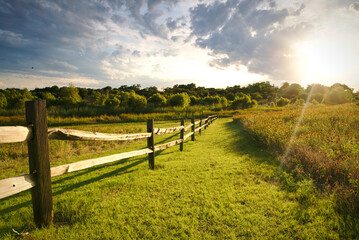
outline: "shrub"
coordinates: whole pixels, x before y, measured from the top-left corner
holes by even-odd
[[[290,102],[290,100],[286,98],[280,97],[280,98],[276,100],[276,105],[280,107],[288,105]]]
[[[227,107],[228,106],[228,102],[227,98],[222,96],[220,99],[220,103],[222,106],[223,107]]]
[[[7,100],[4,94],[0,92],[0,108],[4,109],[5,107],[6,109],[7,104]]]
[[[337,104],[341,104],[351,102],[353,98],[353,94],[347,89],[343,89],[345,88],[341,86],[339,86],[331,89],[326,95],[323,101],[327,104],[331,104],[332,105]]]
[[[60,102],[64,103],[65,104],[75,104],[82,101],[82,99],[79,94],[79,90],[71,84],[70,83],[69,87],[63,87],[61,88],[59,93],[60,97]]]
[[[219,104],[221,100],[219,96],[215,96],[215,97],[212,96],[208,96],[204,98],[203,101],[206,105],[214,105],[218,104],[217,105]]]
[[[114,99],[107,99],[105,103],[106,107],[110,108],[111,109],[118,109],[120,107],[121,103],[121,101],[116,97],[112,98]]]
[[[159,93],[155,93],[157,94],[153,94],[148,100],[148,103],[155,106],[164,106],[166,103],[167,99]]]
[[[190,98],[187,93],[178,93],[180,94],[173,95],[173,96],[169,98],[168,103],[170,106],[175,107],[183,107],[181,108],[187,107],[190,103]]]
[[[314,105],[318,105],[320,103],[315,99],[313,99],[311,103]]]
[[[231,105],[231,108],[234,109],[243,109],[252,107],[256,105],[257,103],[256,101],[251,99],[250,95],[247,95],[243,93],[240,93],[239,96],[236,96],[236,100],[233,101]]]
[[[147,105],[147,101],[145,97],[137,94],[133,91],[132,91],[129,96],[128,103],[128,107],[133,108],[141,108],[146,106]]]
[[[303,99],[296,99],[296,102],[295,100],[294,105],[299,106],[303,106],[305,104],[305,100]]]

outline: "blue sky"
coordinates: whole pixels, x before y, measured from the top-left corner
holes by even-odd
[[[107,86],[118,87],[122,85],[139,84],[144,87],[152,86],[165,87],[181,84],[195,83],[199,86],[222,88],[235,85],[243,86],[260,81],[269,81],[279,86],[284,82],[299,83],[303,86],[314,82],[329,85],[338,82],[359,90],[359,69],[357,65],[359,61],[359,2],[346,0],[297,0],[237,0],[215,1],[143,0],[98,0],[54,1],[36,0],[0,0],[0,88],[18,87],[30,89],[55,85],[62,86],[72,84],[82,87],[101,88]]]

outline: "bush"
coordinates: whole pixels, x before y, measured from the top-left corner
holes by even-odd
[[[214,96],[216,97],[210,96],[208,96],[204,98],[203,101],[205,104],[206,105],[216,105],[220,104],[221,99],[220,98],[219,96]]]
[[[142,108],[146,106],[147,104],[147,99],[143,96],[137,94],[133,91],[132,91],[129,96],[128,103],[128,107],[133,109],[136,108]]]
[[[222,96],[220,99],[220,104],[223,106],[221,107],[225,107],[224,108],[228,106],[228,102],[227,98]]]
[[[250,95],[247,95],[243,93],[240,93],[239,96],[236,96],[236,100],[233,101],[231,105],[231,108],[234,109],[243,109],[252,107],[256,105],[257,105],[257,103],[256,101],[251,99]]]
[[[173,96],[169,98],[168,103],[170,106],[175,107],[183,107],[181,108],[187,107],[190,103],[190,98],[187,93],[178,93],[180,94],[173,95]]]
[[[288,105],[290,102],[290,100],[286,98],[280,97],[280,98],[276,100],[276,105],[280,107]]]
[[[111,109],[116,109],[120,108],[121,102],[117,97],[112,98],[114,99],[110,99],[106,100],[105,104],[106,106],[107,107]]]
[[[314,105],[318,105],[320,103],[315,99],[313,99],[311,103]]]
[[[166,103],[167,99],[159,93],[157,93],[153,95],[148,99],[148,103],[155,106],[164,106]]]
[[[336,104],[341,104],[351,102],[353,98],[353,94],[347,89],[345,89],[341,86],[339,86],[331,89],[326,95],[323,101],[327,104],[335,105]]]
[[[66,104],[72,105],[82,101],[82,99],[79,94],[79,90],[71,84],[70,83],[69,87],[63,87],[61,88],[59,93],[60,97],[60,102]]]
[[[0,92],[0,108],[4,109],[5,107],[6,109],[7,104],[7,100],[4,94]]]
[[[305,104],[305,100],[303,99],[296,99],[296,102],[295,100],[294,105],[299,106],[303,106]]]

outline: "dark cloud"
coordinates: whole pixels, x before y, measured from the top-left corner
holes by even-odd
[[[359,2],[355,2],[350,5],[350,9],[354,10],[355,11],[359,11]]]
[[[132,56],[139,57],[141,56],[140,51],[136,50],[135,49],[132,53]]]
[[[304,23],[289,24],[287,20],[291,17],[299,15],[305,6],[301,5],[298,9],[278,8],[276,2],[271,0],[255,0],[233,1],[229,0],[225,2],[215,2],[209,5],[200,4],[190,10],[192,35],[196,36],[196,45],[202,48],[209,49],[214,59],[210,64],[212,66],[222,68],[232,65],[245,65],[250,71],[262,74],[266,74],[279,79],[295,77],[292,75],[294,66],[291,57],[292,49],[290,44],[294,42],[308,30],[309,25]]]
[[[154,35],[166,39],[168,38],[168,29],[165,23],[158,23],[158,19],[163,16],[165,12],[156,7],[160,4],[167,6],[167,9],[171,9],[179,0],[127,0],[126,5],[131,15],[135,20],[136,27],[139,28],[144,37],[147,35]],[[147,10],[144,14],[140,12],[144,7],[147,2]]]
[[[122,31],[121,27],[125,24],[136,30],[144,37],[150,35],[167,39],[169,30],[166,22],[160,22],[160,18],[166,13],[165,11],[176,5],[177,1],[165,0],[105,0],[101,1],[93,0],[59,1],[53,0],[39,1],[17,0],[2,0],[0,4],[0,71],[10,70],[15,71],[25,71],[33,66],[42,71],[65,71],[97,78],[104,78],[104,73],[102,67],[102,61],[109,59],[116,59],[123,53],[123,49],[109,49],[111,38],[117,35],[116,31]],[[120,27],[116,30],[112,23]]]
[[[166,21],[166,25],[168,29],[172,31],[176,29],[178,27],[177,25],[177,21],[173,20],[170,16],[170,18],[167,18]]]
[[[218,30],[222,26],[223,26],[229,17],[231,8],[232,8],[232,4],[228,1],[225,3],[216,1],[211,5],[200,4],[195,7],[190,9],[190,14],[192,26],[192,34],[199,36],[204,36]]]
[[[111,20],[116,24],[121,24],[119,25],[126,23],[127,21],[127,19],[125,17],[115,14],[111,17]]]

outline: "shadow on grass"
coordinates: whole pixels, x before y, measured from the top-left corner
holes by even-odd
[[[233,147],[233,151],[243,154],[249,155],[255,162],[260,163],[265,163],[276,167],[280,167],[280,163],[276,159],[276,158],[267,151],[264,146],[256,141],[249,133],[245,131],[243,127],[233,122],[229,122],[225,124],[227,130],[232,132],[239,137],[234,140]]]
[[[232,146],[234,151],[238,152],[240,154],[249,154],[250,159],[260,164],[268,164],[273,166],[278,167],[278,178],[281,174],[280,170],[289,173],[291,172],[284,168],[286,167],[282,167],[278,160],[274,156],[269,153],[267,148],[257,141],[241,126],[233,122],[228,122],[225,126],[227,130],[232,132],[238,136],[234,141]],[[340,211],[340,207],[336,206],[336,210],[341,219],[338,223],[338,232],[341,238],[346,239],[358,239],[359,233],[359,219],[354,218],[347,214]],[[304,200],[301,200],[303,196],[298,198],[299,208],[294,212],[298,221],[308,221],[305,217],[311,205],[310,200],[308,203],[305,195],[304,195]],[[296,193],[296,190],[290,190],[286,184],[288,184],[285,181],[279,180],[279,185],[282,191]],[[297,181],[301,181],[301,179],[295,179],[295,183],[294,181],[293,184],[297,184]],[[299,189],[299,185],[293,186]],[[310,199],[310,193],[307,197]],[[284,175],[284,179],[287,175]]]
[[[129,169],[134,167],[148,160],[146,157],[143,157],[138,160],[133,162],[130,164],[98,176],[93,178],[88,179],[77,183],[67,187],[65,187],[60,190],[53,192],[53,197],[75,189],[82,187],[100,180],[111,177],[121,174],[125,174],[124,172]],[[103,168],[108,167],[114,166],[126,163],[129,159],[124,159],[109,165],[108,164],[91,168],[86,170],[83,170],[77,173],[71,175],[67,177],[52,182],[52,184],[59,184],[71,179],[76,178],[80,176],[88,174],[92,172],[97,171]],[[26,201],[0,210],[0,215],[7,214],[20,209],[24,207],[31,205],[31,199],[30,201]],[[22,194],[26,194],[28,190],[16,196],[18,197]]]

